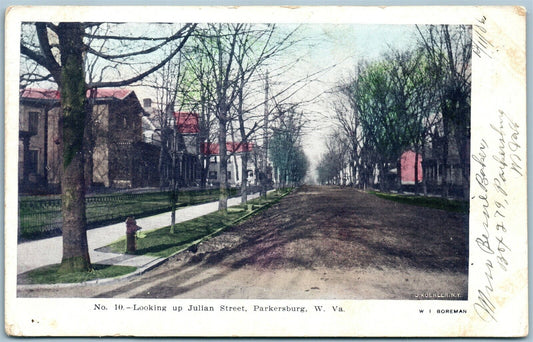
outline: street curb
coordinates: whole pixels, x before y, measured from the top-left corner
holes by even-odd
[[[107,284],[121,281],[137,276],[141,275],[150,270],[161,265],[167,261],[171,256],[164,258],[158,258],[151,261],[143,266],[138,268],[134,271],[130,273],[124,275],[111,278],[105,278],[97,279],[76,283],[68,283],[46,284],[17,284],[17,289],[28,290],[48,289],[61,288],[66,288],[74,286],[88,286],[98,284]]]
[[[141,275],[167,262],[172,257],[187,250],[189,248],[194,245],[202,243],[232,225],[262,210],[266,209],[280,200],[292,192],[290,190],[271,203],[263,205],[240,218],[236,219],[229,225],[224,226],[209,234],[184,246],[184,247],[177,251],[167,257],[156,258],[143,266],[130,273],[124,275],[111,278],[107,278],[97,279],[76,283],[41,284],[17,284],[17,289],[24,290],[31,290],[65,288],[76,286],[87,286],[99,284],[109,284],[121,281]]]

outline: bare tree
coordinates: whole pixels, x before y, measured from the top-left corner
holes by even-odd
[[[347,138],[343,131],[336,130],[328,136],[325,143],[326,151],[322,156],[319,162],[317,170],[318,170],[318,179],[320,184],[341,185],[346,185],[347,176],[346,173],[346,169],[351,161],[350,151],[351,147],[347,141]]]
[[[176,218],[176,208],[182,176],[182,170],[180,170],[183,146],[180,146],[180,125],[185,124],[179,122],[175,115],[176,111],[180,112],[185,105],[185,100],[182,95],[187,93],[190,83],[189,84],[182,59],[183,52],[179,52],[176,57],[159,70],[151,75],[151,79],[150,86],[155,89],[157,102],[153,120],[156,120],[156,124],[159,128],[160,148],[159,163],[158,167],[160,176],[160,189],[168,188],[170,192],[169,200],[171,205],[171,217],[170,232],[174,233]]]
[[[438,86],[435,81],[439,76],[433,74],[433,68],[428,62],[424,53],[418,49],[413,51],[391,51],[385,58],[391,62],[391,67],[389,72],[393,83],[393,100],[394,106],[403,120],[398,123],[402,129],[402,135],[406,137],[407,148],[411,148],[415,152],[414,177],[414,189],[418,194],[419,156],[426,139],[428,131],[432,128],[431,122],[434,118],[438,103],[436,93]],[[401,159],[399,156],[397,165],[398,175],[398,188],[401,193],[402,188],[401,163]]]
[[[146,36],[128,37],[123,31],[128,29],[126,25],[116,24],[69,22],[56,23],[37,22],[31,25],[32,33],[28,34],[29,40],[23,35],[21,41],[21,54],[37,63],[47,73],[44,77],[54,81],[58,86],[61,96],[62,121],[60,126],[63,155],[63,164],[61,180],[62,190],[63,238],[63,255],[60,271],[65,272],[91,270],[91,265],[88,250],[85,210],[84,144],[85,128],[87,121],[87,106],[86,95],[87,89],[96,88],[125,86],[141,80],[162,67],[178,53],[192,33],[196,25],[187,24],[179,27],[173,34],[164,37]],[[85,60],[95,58],[101,70],[102,80],[88,83],[86,79]],[[170,53],[154,62],[146,64],[145,56],[176,43]],[[99,30],[103,27],[114,27],[119,34],[111,34],[111,29],[102,35]],[[110,43],[109,49],[112,53],[105,52],[99,47]],[[134,58],[141,58],[141,62],[133,63]]]
[[[401,156],[406,149],[412,149],[415,153],[414,178],[415,192],[418,192],[419,157],[420,152],[425,159],[427,143],[432,134],[438,134],[437,125],[442,125],[444,138],[441,156],[445,170],[449,152],[448,141],[456,142],[463,173],[463,193],[467,194],[469,166],[466,154],[470,131],[470,77],[471,39],[466,26],[428,26],[424,30],[420,29],[420,46],[410,51],[393,50],[376,61],[363,65],[359,65],[355,76],[350,80],[343,82],[334,91],[339,99],[334,104],[335,112],[334,119],[349,144],[352,156],[353,169],[359,169],[358,180],[366,184],[374,170],[378,170],[380,188],[384,190],[388,189],[393,175],[393,167],[396,166],[396,179],[398,191],[402,191]],[[448,196],[448,184],[445,171],[443,182],[443,195]],[[424,193],[427,193],[426,177],[423,177]]]
[[[279,114],[272,127],[273,133],[271,140],[270,138],[269,152],[272,162],[276,178],[280,187],[290,186],[294,186],[304,179],[307,171],[308,164],[303,153],[301,142],[304,127],[308,122],[303,112],[299,111],[297,107],[295,105],[285,108],[278,106]]]
[[[345,143],[349,151],[351,179],[353,180],[354,186],[362,182],[362,178],[357,176],[362,174],[361,165],[361,157],[363,138],[361,134],[361,127],[359,109],[358,104],[354,95],[358,84],[357,75],[357,71],[351,80],[344,80],[330,93],[333,97],[332,106],[334,111],[333,120],[338,128],[336,136],[341,136],[345,137]],[[362,66],[360,64],[357,68],[361,70]]]
[[[234,60],[237,38],[243,29],[243,24],[208,24],[208,27],[203,31],[205,38],[199,39],[202,49],[210,66],[210,72],[213,74],[214,86],[212,99],[214,100],[214,113],[217,119],[218,123],[219,164],[220,184],[220,189],[219,210],[227,210],[227,204],[228,192],[227,185],[227,150],[226,143],[228,122],[230,121],[230,107],[236,96],[233,85],[235,81],[235,64]]]
[[[443,140],[442,162],[444,166],[443,181],[443,195],[448,197],[449,187],[446,170],[448,163],[449,146],[450,142],[455,143],[458,151],[462,172],[463,196],[468,196],[470,180],[469,176],[470,172],[469,167],[468,145],[470,140],[470,109],[472,40],[471,27],[466,25],[452,26],[446,25],[432,26],[418,27],[420,45],[426,50],[428,60],[436,74],[441,75],[438,87],[438,98],[440,102],[440,111],[442,116]]]
[[[214,113],[217,119],[219,152],[220,193],[219,210],[226,210],[228,194],[227,173],[227,166],[228,154],[226,145],[229,125],[236,117],[240,117],[239,128],[241,139],[240,143],[248,144],[247,139],[258,126],[254,126],[251,131],[246,132],[243,103],[245,88],[261,66],[283,50],[290,35],[284,35],[279,38],[275,35],[276,25],[228,24],[208,24],[206,28],[201,32],[199,42],[201,49],[210,67],[211,78],[214,84],[210,98],[214,100]]]
[[[265,87],[264,102],[261,104],[264,106],[263,115],[252,117],[249,115],[254,111],[245,108],[245,96],[250,95],[250,91],[246,91],[252,82],[252,77],[257,74],[261,75],[259,68],[261,67],[265,68],[268,60],[275,57],[296,43],[297,42],[291,39],[297,28],[292,30],[286,34],[278,36],[276,31],[277,27],[274,25],[267,25],[266,27],[255,30],[253,35],[247,34],[239,36],[236,52],[236,62],[238,66],[239,74],[239,78],[236,84],[237,90],[237,96],[234,108],[241,138],[239,144],[245,147],[242,153],[241,175],[242,179],[241,186],[241,203],[247,203],[248,188],[248,180],[249,140],[260,128],[264,129],[263,145],[264,150],[263,161],[263,167],[260,174],[263,181],[262,188],[262,194],[266,196],[266,170],[269,111],[268,106],[269,100],[269,87],[268,70],[266,73],[264,81]],[[250,128],[246,124],[250,121],[254,121]],[[256,83],[261,84],[261,78]],[[251,107],[256,108],[253,104]]]

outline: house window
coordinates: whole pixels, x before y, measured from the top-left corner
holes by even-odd
[[[32,112],[34,111],[27,113],[29,114],[28,119],[28,129],[30,133],[37,134],[38,132],[38,122],[39,112]]]
[[[209,173],[208,178],[211,179],[217,179],[217,171],[209,171]]]
[[[227,174],[227,179],[230,180],[231,180],[231,171],[228,171]]]
[[[212,162],[212,163],[216,164],[217,162],[217,158],[218,157],[214,156]]]

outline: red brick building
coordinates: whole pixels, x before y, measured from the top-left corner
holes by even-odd
[[[153,172],[153,166],[157,159],[151,146],[142,142],[142,118],[144,112],[135,93],[127,89],[99,89],[87,92],[89,106],[92,110],[91,119],[89,123],[87,146],[93,157],[86,161],[86,177],[91,185],[117,188],[147,186],[158,182],[158,174]],[[39,188],[43,191],[58,190],[60,182],[61,158],[61,133],[59,129],[59,120],[61,119],[60,96],[57,90],[25,89],[20,95],[19,124],[19,184],[22,191],[33,191]]]
[[[418,183],[422,182],[423,178],[422,160],[422,156],[418,153],[418,160],[416,160],[416,153],[410,150],[408,150],[402,154],[401,159],[401,179],[402,185],[415,185],[415,173],[417,174],[417,181]],[[418,167],[415,172],[415,165],[418,161]]]

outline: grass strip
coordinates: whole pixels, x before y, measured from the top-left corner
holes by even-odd
[[[242,221],[277,202],[283,197],[290,193],[291,189],[287,190],[274,192],[268,195],[266,199],[259,198],[249,201],[247,206],[239,205],[228,208],[226,213],[218,211],[187,221],[176,224],[174,233],[170,233],[170,226],[168,226],[144,232],[138,235],[136,255],[150,255],[158,257],[168,257],[201,242]],[[123,238],[107,246],[112,251],[118,253],[124,253],[126,249],[126,240]],[[256,208],[250,211],[249,208]]]
[[[118,277],[135,271],[137,267],[129,266],[108,265],[98,264],[93,264],[91,272],[84,272],[62,273],[58,272],[60,264],[53,264],[29,271],[19,276],[19,284],[47,284],[70,283],[79,283],[97,279]]]
[[[437,197],[430,197],[409,195],[397,194],[384,193],[373,191],[369,191],[369,193],[381,198],[405,204],[418,206],[444,210],[446,211],[467,214],[469,213],[469,201],[453,200]]]
[[[279,190],[268,195],[266,199],[260,198],[249,201],[247,206],[240,205],[229,208],[228,213],[216,212],[185,222],[176,225],[175,233],[171,235],[169,226],[144,233],[142,238],[137,239],[137,255],[146,254],[161,257],[168,257],[217,234],[228,227],[232,226],[265,209],[276,203],[293,190],[291,189]],[[19,276],[18,284],[48,284],[71,283],[80,283],[97,279],[120,277],[133,272],[138,268],[131,266],[93,264],[90,272],[59,273],[60,264],[53,264],[29,271]],[[125,252],[125,238],[106,246],[117,252]],[[249,208],[256,208],[250,212]]]

